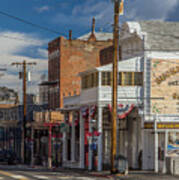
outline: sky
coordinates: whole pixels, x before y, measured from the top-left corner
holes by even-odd
[[[21,82],[18,78],[17,72],[20,71],[20,67],[11,66],[11,62],[21,62],[26,59],[28,63],[34,61],[38,64],[30,69],[32,75],[31,79],[32,81],[28,83],[28,93],[38,93],[37,85],[40,81],[43,74],[47,74],[48,53],[47,52],[48,42],[59,36],[68,36],[68,32],[71,28],[73,32],[72,35],[74,39],[89,32],[91,28],[92,17],[96,17],[96,31],[112,32],[113,16],[113,3],[109,0],[0,0],[0,68],[7,68],[7,72],[1,72],[0,73],[0,86],[6,86],[14,89],[19,92],[21,92]],[[179,0],[125,0],[124,8],[124,16],[120,16],[120,23],[130,20],[130,21],[147,20],[154,20],[179,21]],[[49,31],[20,22],[12,18],[12,15],[42,27],[50,29]]]

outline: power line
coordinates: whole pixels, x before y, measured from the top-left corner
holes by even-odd
[[[27,24],[40,29],[50,32],[55,34],[59,34],[57,35],[61,34],[61,33],[49,28],[42,26],[38,24],[35,24],[31,22],[26,20],[13,15],[11,15],[5,12],[1,11],[0,10],[0,14],[8,17],[12,19],[16,20],[25,24]]]

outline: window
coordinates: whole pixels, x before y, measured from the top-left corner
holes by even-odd
[[[86,89],[88,85],[88,79],[87,75],[85,76],[83,76],[82,79],[82,89]]]
[[[132,72],[123,72],[122,75],[122,85],[125,86],[132,85]]]
[[[94,87],[94,82],[95,74],[93,72],[91,75],[91,87]]]
[[[94,73],[94,87],[97,87],[98,85],[98,72]]]
[[[111,85],[111,72],[102,72],[102,84],[103,86],[108,85],[108,86]]]
[[[118,85],[122,85],[122,72],[119,72],[118,75]]]
[[[85,89],[95,87],[98,85],[98,73],[96,72],[94,73],[93,73],[86,75],[82,77],[82,89]]]
[[[142,86],[143,84],[143,73],[141,72],[119,72],[118,79],[118,85],[125,86]]]
[[[135,72],[134,79],[134,85],[141,86],[143,85],[143,73],[141,72]]]

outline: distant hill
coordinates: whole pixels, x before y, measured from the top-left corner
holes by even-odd
[[[16,92],[12,89],[10,89],[6,87],[0,87],[0,104],[18,104],[18,93]]]

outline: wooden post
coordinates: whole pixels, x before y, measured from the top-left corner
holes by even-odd
[[[115,165],[114,167],[115,162],[117,143],[117,88],[118,84],[117,81],[118,65],[118,61],[119,55],[118,57],[119,37],[119,2],[120,2],[119,0],[115,0],[114,7],[114,23],[113,40],[114,51],[113,68],[113,75],[112,92],[112,130],[111,132],[112,136],[111,155],[111,174],[116,173],[116,172]]]

